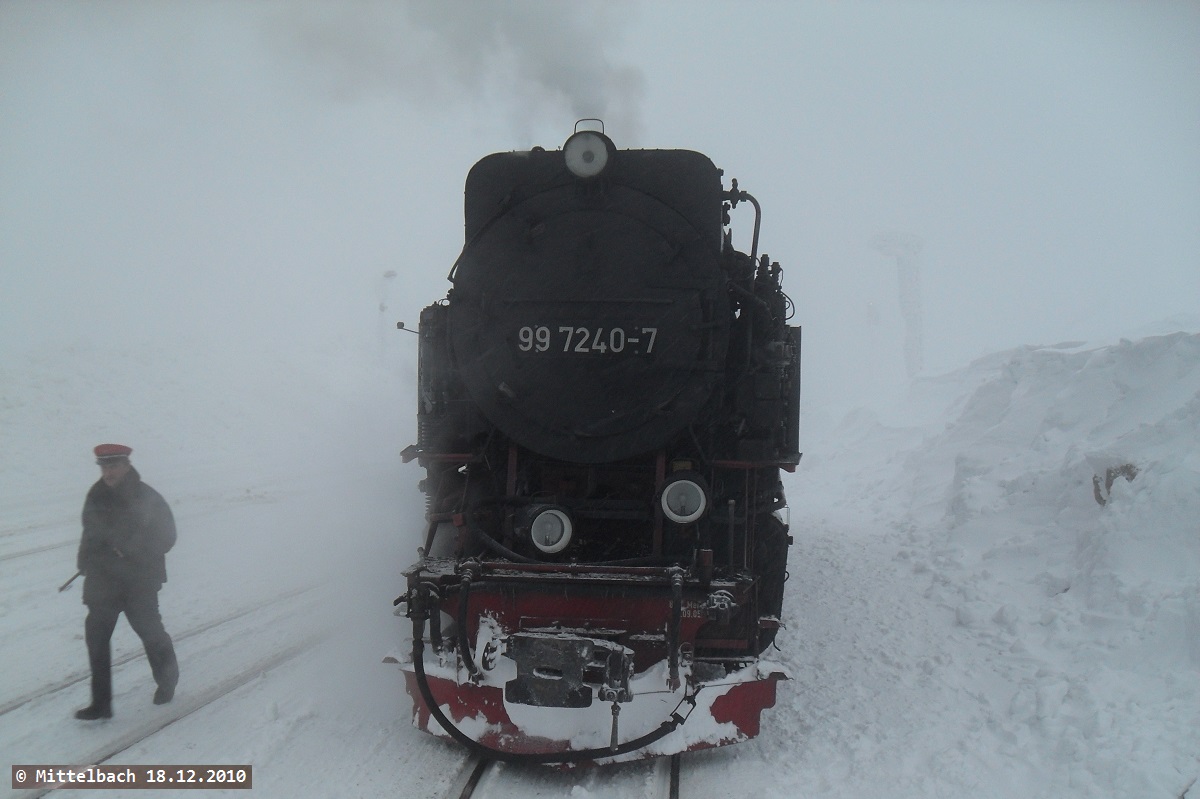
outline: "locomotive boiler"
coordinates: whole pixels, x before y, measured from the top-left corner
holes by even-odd
[[[781,470],[793,471],[799,459],[800,328],[788,325],[793,305],[781,287],[781,267],[758,253],[760,205],[700,153],[683,150],[618,150],[601,129],[577,127],[561,149],[495,153],[473,165],[465,185],[465,245],[451,270],[448,296],[423,310],[419,327],[418,440],[403,456],[424,466],[427,528],[418,561],[406,571],[407,592],[397,600],[412,623],[412,651],[400,658],[418,727],[496,758],[530,762],[604,762],[669,755],[753,738],[786,672],[768,656],[781,624],[789,535]],[[733,248],[730,213],[744,202],[755,209],[749,254]]]

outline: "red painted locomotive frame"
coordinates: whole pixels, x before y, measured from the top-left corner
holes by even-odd
[[[776,681],[787,678],[786,669],[752,654],[753,640],[705,638],[701,631],[710,621],[703,608],[706,597],[721,590],[743,600],[753,583],[719,580],[703,585],[695,578],[681,580],[678,646],[687,655],[671,669],[669,647],[673,609],[672,569],[488,563],[469,592],[467,640],[474,642],[472,654],[479,674],[475,676],[452,648],[423,651],[420,675],[411,658],[401,664],[414,705],[413,724],[422,730],[448,739],[452,736],[430,710],[419,681],[423,678],[443,717],[477,744],[502,756],[559,754],[565,763],[575,751],[591,752],[586,762],[611,762],[655,757],[737,743],[759,735],[761,712],[776,703]],[[632,650],[634,695],[618,709],[620,717],[614,737],[612,710],[601,701],[585,709],[520,706],[505,699],[503,657],[493,659],[488,669],[483,652],[491,642],[526,632],[591,634],[623,645]],[[444,593],[438,609],[447,618],[459,618],[458,586],[460,579],[453,560],[427,560],[408,574],[411,584],[437,584]],[[650,733],[673,716],[681,720],[671,732],[650,745],[610,757],[596,756],[598,751]],[[710,653],[705,658],[694,658],[697,649]],[[672,671],[679,678],[672,688]]]

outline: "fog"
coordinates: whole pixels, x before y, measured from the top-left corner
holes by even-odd
[[[1176,675],[1196,658],[1176,651],[1195,622],[1191,538],[1194,343],[1186,336],[1111,348],[1092,361],[1084,347],[972,359],[1021,346],[1200,330],[1200,5],[1186,2],[714,2],[301,2],[226,0],[0,1],[0,441],[0,530],[11,590],[0,601],[12,697],[83,667],[78,594],[53,592],[73,571],[79,507],[95,473],[89,449],[103,440],[131,444],[141,474],[171,502],[182,530],[162,602],[173,635],[321,578],[339,599],[324,610],[355,641],[309,672],[257,681],[254,696],[193,717],[127,754],[133,762],[254,762],[267,795],[293,795],[352,762],[393,788],[397,764],[414,786],[452,772],[404,719],[402,691],[378,661],[400,634],[390,605],[421,536],[420,469],[396,456],[414,437],[415,336],[394,329],[447,292],[446,276],[462,245],[462,185],[471,164],[490,152],[561,145],[581,117],[598,117],[617,146],[701,150],[763,204],[761,250],[780,262],[804,332],[802,467],[788,482],[797,526],[796,587],[797,629],[788,653],[807,689],[782,692],[772,731],[739,767],[718,757],[702,775],[713,792],[753,771],[787,778],[753,786],[762,794],[833,793],[845,774],[877,787],[908,776],[911,796],[991,780],[997,795],[1083,795],[1101,785],[1192,784],[1195,693]],[[6,717],[0,733],[35,762],[88,762],[96,731],[66,726],[83,684]],[[251,621],[180,646],[189,679],[177,705],[274,649],[289,627]],[[1146,471],[1099,523],[1082,459],[1120,443]],[[120,724],[149,718],[143,667],[124,671]],[[1128,603],[1077,604],[1089,586],[1122,585],[1133,586]],[[915,377],[914,421],[886,428],[858,406],[896,415]],[[749,248],[752,210],[734,210],[734,243]],[[1044,568],[1082,590],[1045,597]],[[321,620],[301,601],[279,616],[304,627]],[[960,413],[981,384],[983,415]],[[1170,642],[1162,659],[1147,658],[1146,641]],[[981,441],[987,453],[959,463]]]
[[[446,292],[445,276],[461,245],[461,183],[473,161],[492,151],[561,145],[580,117],[600,117],[618,147],[688,148],[703,151],[764,205],[762,249],[781,262],[805,332],[805,396],[809,412],[840,411],[884,396],[912,373],[937,374],[990,351],[1028,344],[1132,335],[1172,318],[1193,327],[1200,285],[1200,7],[1183,3],[604,3],[280,3],[38,2],[11,0],[0,6],[0,330],[6,355],[85,341],[109,347],[182,341],[223,353],[228,368],[255,347],[296,356],[370,351],[388,369],[411,374],[414,353],[390,327]],[[881,236],[920,241],[903,284],[897,259],[875,245]],[[734,240],[748,247],[751,211],[736,210]]]

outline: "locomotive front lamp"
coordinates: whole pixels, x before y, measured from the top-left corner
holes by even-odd
[[[591,178],[600,174],[608,164],[610,153],[614,148],[612,141],[597,131],[586,130],[577,132],[567,139],[563,147],[564,156],[567,168],[578,178]]]
[[[544,507],[534,512],[530,526],[530,537],[536,547],[542,552],[548,554],[554,554],[560,552],[568,546],[572,537],[573,526],[570,518],[563,509],[553,507]]]
[[[694,522],[705,513],[708,503],[707,491],[696,479],[681,476],[673,479],[666,484],[662,492],[660,501],[662,509],[667,518],[676,523],[683,524]]]

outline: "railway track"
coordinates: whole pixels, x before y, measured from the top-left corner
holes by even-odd
[[[75,540],[65,541],[49,544],[5,554],[0,555],[0,562],[38,554],[44,552],[72,547],[79,543]]]
[[[89,765],[100,765],[173,724],[214,703],[263,674],[284,664],[316,646],[328,635],[324,632],[312,634],[290,646],[262,658],[222,681],[194,695],[176,700],[167,716],[154,719],[136,727],[113,739],[108,740],[94,750],[82,754],[73,760],[80,769]],[[47,787],[14,792],[15,796],[25,799],[36,799],[62,786]]]
[[[523,799],[532,795],[571,795],[576,787],[583,786],[588,796],[624,799],[631,797],[647,797],[651,799],[680,799],[680,754],[655,760],[604,766],[584,766],[567,770],[549,769],[543,766],[516,766],[478,756],[469,757],[445,795],[445,799]]]
[[[176,644],[221,626],[313,591],[318,587],[309,585],[294,589],[266,602],[242,608],[225,615],[188,629],[172,636],[173,640]],[[73,673],[58,681],[6,702],[0,706],[0,717],[34,701],[91,679],[89,670],[82,670]],[[114,668],[138,659],[145,659],[144,650],[139,649],[113,659],[112,664]]]

